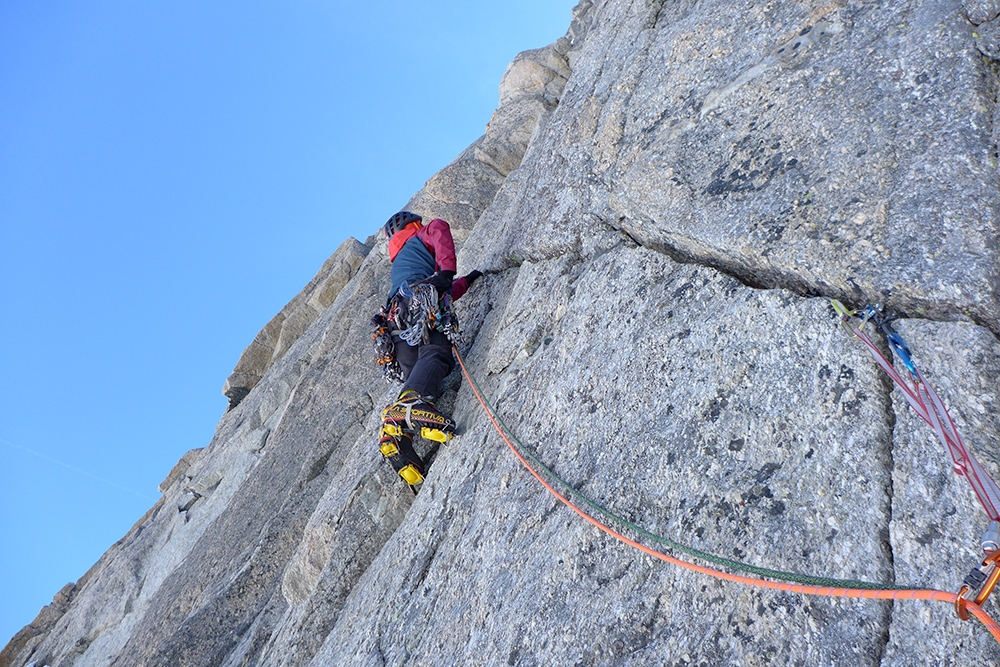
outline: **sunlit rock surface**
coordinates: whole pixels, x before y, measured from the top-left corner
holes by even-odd
[[[950,408],[967,445],[994,475],[1000,474],[1000,305],[998,301],[997,73],[986,43],[1000,10],[994,2],[662,2],[583,0],[564,39],[516,57],[501,82],[500,103],[484,135],[416,193],[406,207],[453,222],[461,271],[492,270],[457,305],[467,340],[460,350],[481,388],[522,445],[593,501],[646,530],[722,558],[805,575],[954,591],[977,561],[986,517],[933,434],[885,379],[865,348],[840,327],[824,296],[858,306],[880,300],[904,318],[895,325]],[[163,499],[73,587],[67,589],[0,654],[0,665],[573,665],[1000,665],[1000,648],[979,622],[960,622],[946,603],[812,597],[727,583],[668,565],[608,537],[567,509],[519,466],[458,371],[447,379],[442,405],[460,421],[462,434],[437,450],[426,482],[415,498],[382,461],[376,447],[379,411],[395,394],[372,362],[368,318],[382,303],[389,273],[384,240],[348,243],[348,279],[330,289],[306,288],[245,353],[228,385],[247,389],[204,449],[188,453],[162,483]]]

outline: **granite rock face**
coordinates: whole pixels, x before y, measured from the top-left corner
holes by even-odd
[[[824,296],[857,306],[880,300],[902,316],[896,327],[949,407],[968,446],[994,475],[1000,475],[1000,315],[997,250],[996,71],[977,48],[978,30],[997,16],[989,2],[673,2],[583,0],[564,39],[516,58],[501,82],[500,104],[484,135],[416,194],[406,207],[454,222],[461,271],[493,269],[456,306],[467,339],[460,352],[483,393],[524,446],[577,491],[642,529],[724,559],[806,575],[954,591],[978,560],[985,515],[930,429],[910,410],[861,345],[840,327]],[[440,448],[417,444],[434,462],[419,495],[414,498],[377,454],[379,411],[395,395],[372,362],[367,316],[381,305],[390,272],[384,242],[373,238],[336,294],[300,321],[291,315],[313,296],[297,295],[264,347],[274,350],[248,391],[221,420],[211,444],[187,454],[162,483],[163,499],[40,621],[21,632],[0,656],[3,667],[118,665],[825,665],[1000,664],[1000,647],[979,623],[961,623],[945,603],[812,597],[727,583],[665,564],[598,531],[549,495],[510,453],[458,371],[447,379],[441,405],[459,419],[461,434]]]

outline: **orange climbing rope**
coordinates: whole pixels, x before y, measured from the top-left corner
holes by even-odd
[[[624,535],[588,514],[556,490],[530,463],[514,445],[478,388],[457,348],[453,347],[456,357],[473,392],[495,429],[520,462],[548,491],[585,520],[616,539],[653,557],[679,567],[723,580],[756,587],[815,596],[863,599],[896,600],[933,600],[958,605],[978,618],[1000,645],[1000,626],[980,605],[968,600],[962,600],[954,593],[930,589],[896,590],[824,587],[820,586],[770,581],[760,578],[734,574],[688,562],[655,550]]]

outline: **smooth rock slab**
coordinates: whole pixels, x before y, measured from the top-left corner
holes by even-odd
[[[719,555],[795,571],[889,582],[892,576],[886,532],[889,520],[890,428],[881,381],[863,353],[837,325],[825,301],[751,289],[710,269],[677,265],[660,254],[625,244],[573,266],[565,260],[523,264],[502,290],[514,295],[505,309],[494,309],[478,331],[480,341],[504,340],[503,364],[478,346],[467,354],[475,372],[511,430],[573,485],[639,525]],[[645,664],[692,659],[692,664],[751,661],[762,653],[790,664],[802,659],[825,664],[878,664],[888,627],[888,604],[817,599],[741,588],[677,570],[612,541],[565,509],[516,464],[465,390],[455,409],[466,432],[446,447],[403,524],[350,595],[336,625],[312,664]],[[530,291],[531,284],[558,285],[565,280],[573,289]]]
[[[815,7],[815,3],[734,4],[701,2],[697,13],[665,7],[645,51],[633,55],[644,63],[635,78],[601,105],[604,110],[621,106],[620,155],[609,203],[622,219],[621,226],[645,244],[661,244],[701,261],[741,274],[747,281],[839,297],[857,303],[882,300],[914,316],[968,315],[998,332],[1000,325],[997,239],[1000,198],[992,141],[992,75],[976,49],[971,27],[957,3],[935,2]]]

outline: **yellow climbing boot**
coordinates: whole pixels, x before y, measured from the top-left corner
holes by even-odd
[[[431,402],[412,390],[405,390],[396,401],[383,410],[382,417],[384,425],[392,425],[411,433],[417,433],[425,429],[440,431],[441,435],[429,438],[440,442],[447,441],[439,439],[446,434],[453,434],[456,429],[456,424],[452,418],[440,412]]]
[[[398,473],[403,480],[412,487],[420,485],[423,482],[424,478],[420,471],[413,465],[409,464],[398,471]]]
[[[437,429],[426,427],[422,427],[420,430],[420,436],[423,438],[441,443],[446,443],[453,437],[453,433],[447,432]]]
[[[418,487],[424,480],[424,468],[423,463],[412,447],[412,436],[394,424],[384,424],[380,432],[379,449],[384,458],[404,481],[410,486],[415,494]]]

